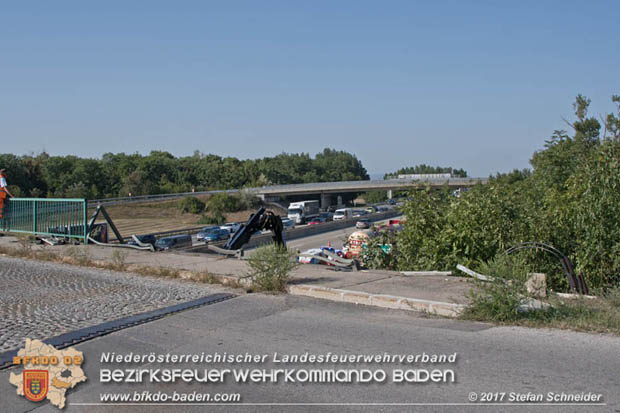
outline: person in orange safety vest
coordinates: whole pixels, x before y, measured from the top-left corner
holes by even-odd
[[[8,187],[6,179],[6,170],[4,169],[0,169],[0,218],[2,218],[3,214],[4,205],[7,195],[10,197],[14,197],[8,189]]]
[[[8,189],[8,187],[6,179],[7,178],[6,171],[5,169],[0,169],[0,189],[1,191],[7,193],[10,197],[14,197]]]

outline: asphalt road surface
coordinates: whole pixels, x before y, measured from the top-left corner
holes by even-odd
[[[83,369],[89,379],[67,393],[67,412],[106,412],[231,411],[437,411],[620,412],[620,338],[571,332],[493,326],[488,324],[425,317],[415,313],[386,310],[292,296],[272,296],[253,294],[184,312],[79,344],[75,348],[85,354]],[[240,383],[230,378],[223,383],[153,383],[149,382],[113,384],[100,382],[101,369],[152,369],[183,368],[203,370],[217,368],[240,369],[355,369],[384,370],[389,378],[386,382],[358,383]],[[138,404],[104,405],[100,400],[104,394],[171,394],[175,393],[239,393],[243,405],[205,406],[142,405]],[[423,363],[402,364],[398,362],[326,364],[274,363],[275,352],[281,357],[286,354],[389,355],[456,354],[456,362],[439,364]],[[101,354],[108,352],[120,354],[192,354],[267,355],[264,363],[193,364],[155,363],[101,363]],[[0,398],[3,412],[58,412],[55,406],[43,403],[35,404],[15,395],[15,388],[8,383],[9,369],[0,372]],[[542,395],[546,397],[549,392],[571,394],[593,393],[601,395],[600,405],[579,405],[507,403],[508,397]],[[454,382],[392,383],[392,372],[399,369],[454,371]],[[504,397],[498,406],[484,402],[484,398]]]

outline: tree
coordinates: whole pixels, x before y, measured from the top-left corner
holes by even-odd
[[[587,118],[588,110],[591,101],[580,94],[579,93],[573,106],[577,119],[572,125],[575,131],[574,140],[580,145],[581,149],[587,150],[599,143],[600,130],[601,125],[595,117]]]
[[[62,197],[78,193],[89,198],[161,193],[184,192],[192,190],[228,189],[275,184],[287,184],[322,181],[370,179],[361,162],[353,154],[326,148],[313,159],[308,153],[292,154],[283,153],[273,157],[251,160],[242,160],[232,157],[223,158],[213,154],[203,154],[196,150],[192,156],[178,158],[165,151],[152,151],[149,155],[117,153],[105,153],[100,159],[82,158],[75,156],[50,156],[45,153],[20,157],[12,154],[0,154],[0,165],[8,171],[11,184],[21,193]]]
[[[620,141],[620,95],[612,95],[612,101],[616,106],[617,115],[613,113],[608,114],[604,121],[605,131],[604,138],[607,139],[607,133],[610,133],[612,140],[616,142]]]
[[[599,146],[591,158],[578,169],[568,182],[569,194],[567,198],[572,206],[573,218],[575,230],[576,246],[574,254],[577,264],[576,272],[586,274],[586,279],[593,285],[608,287],[620,285],[620,218],[620,141],[608,141]]]
[[[467,177],[467,172],[463,169],[455,169],[451,167],[431,166],[425,164],[422,164],[411,167],[407,167],[401,168],[394,172],[385,174],[383,179],[393,179],[398,177],[398,175],[405,174],[429,174],[450,173],[454,177]]]
[[[142,171],[136,170],[131,173],[123,179],[122,196],[126,196],[130,194],[134,196],[137,195],[147,195],[152,193],[153,189],[153,184],[144,178]]]

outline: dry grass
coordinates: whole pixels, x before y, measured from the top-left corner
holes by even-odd
[[[130,252],[122,250],[116,249],[115,249],[112,254],[111,258],[112,262],[112,264],[117,271],[124,271],[126,267],[126,260]]]
[[[178,207],[178,200],[167,201],[106,206],[106,209],[122,236],[126,237],[135,234],[143,234],[167,231],[178,229],[197,227],[201,225],[199,222],[201,215],[182,212]],[[226,222],[246,222],[255,210],[247,210],[238,212],[225,214]],[[201,200],[206,201],[209,196],[198,196]],[[99,215],[97,222],[104,222],[103,216]],[[109,231],[110,239],[116,239],[113,233]]]
[[[167,201],[166,202],[134,205],[132,204],[106,207],[106,209],[122,236],[129,236],[133,234],[141,234],[166,231],[170,230],[195,227],[199,225],[198,222],[200,215],[196,214],[184,213],[176,207],[177,202]],[[98,222],[104,222],[103,216],[99,216]],[[113,232],[109,232],[111,238],[115,238]]]

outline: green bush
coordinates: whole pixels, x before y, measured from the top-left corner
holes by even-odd
[[[218,212],[216,212],[210,215],[202,215],[198,222],[198,224],[214,225],[221,225],[225,223],[226,219],[224,215]]]
[[[488,185],[479,185],[457,197],[451,195],[449,191],[413,191],[411,200],[405,203],[403,210],[407,218],[404,230],[398,237],[398,270],[435,269],[453,270],[457,263],[474,268],[513,246],[527,241],[540,242],[553,246],[569,257],[578,274],[582,274],[589,289],[607,289],[620,286],[620,155],[620,133],[608,125],[620,123],[620,119],[611,113],[606,119],[606,131],[616,133],[611,137],[599,137],[601,126],[596,119],[587,117],[588,100],[579,95],[574,106],[577,119],[572,125],[576,133],[571,137],[563,131],[555,131],[543,150],[536,152],[531,161],[534,171],[516,171],[490,178]],[[542,251],[518,252],[536,271],[547,273],[549,286],[557,291],[568,290],[568,284],[557,259]],[[614,97],[614,101],[620,113],[620,97]]]
[[[571,177],[568,182],[569,192],[569,204],[571,208],[576,245],[574,252],[577,272],[585,274],[589,285],[607,287],[620,286],[620,142],[607,141],[597,148],[590,159],[579,168],[578,172]]]
[[[213,213],[217,212],[221,213],[230,212],[236,212],[242,209],[241,204],[239,197],[225,193],[218,193],[211,196],[207,201],[206,210]]]
[[[281,292],[285,292],[289,277],[290,272],[299,265],[296,260],[296,252],[275,244],[271,244],[257,248],[248,259],[248,264],[250,268],[249,275],[255,288],[262,291]]]
[[[445,245],[445,241],[440,238],[441,232],[445,226],[447,209],[449,202],[445,194],[437,191],[432,191],[428,188],[424,190],[411,192],[410,200],[403,205],[402,210],[406,217],[406,223],[404,229],[398,236],[399,253],[398,260],[398,270],[444,269],[447,265],[446,258],[449,252],[449,245]]]
[[[238,194],[218,193],[209,198],[206,205],[206,210],[213,213],[220,212],[218,213],[235,212],[255,208],[260,204],[259,198],[247,191],[240,191]]]
[[[362,260],[365,267],[372,269],[382,269],[397,270],[397,259],[399,255],[398,251],[397,236],[395,232],[390,230],[382,230],[380,231],[376,231],[374,235],[367,244],[362,253]]]
[[[257,196],[250,192],[246,190],[241,190],[237,196],[239,199],[239,206],[241,210],[254,209],[261,205],[261,200]]]
[[[187,196],[179,201],[179,207],[182,211],[194,214],[198,214],[205,210],[205,203],[199,199],[195,197],[191,196]]]

